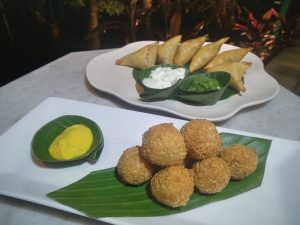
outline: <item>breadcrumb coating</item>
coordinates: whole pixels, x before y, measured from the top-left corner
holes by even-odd
[[[194,189],[194,185],[193,178],[189,170],[181,166],[171,166],[161,170],[152,177],[150,185],[152,195],[160,202],[173,208],[186,205],[189,199],[192,194]]]
[[[230,168],[231,172],[231,178],[234,180],[239,180],[244,178],[248,176],[253,173],[256,169],[257,168],[258,160],[257,154],[255,150],[247,146],[238,144],[236,144],[228,147],[224,149],[221,153],[221,158],[227,162]]]
[[[155,171],[154,166],[152,165],[146,160],[142,157],[140,153],[140,149],[138,146],[134,146],[129,148],[124,151],[119,160],[118,163],[117,167],[118,173],[122,180],[129,184],[136,185],[142,184],[151,178]]]
[[[180,132],[174,127],[172,123],[163,123],[150,127],[143,135],[143,137],[141,149],[141,153],[145,159],[154,164],[154,165],[163,166],[182,165],[187,153],[185,145],[184,140]]]
[[[193,167],[195,188],[196,187],[201,193],[212,194],[217,193],[221,191],[226,187],[229,182],[230,178],[230,171],[229,167],[226,162],[222,159],[218,157],[212,157],[199,162],[195,163]]]
[[[214,124],[208,120],[202,119],[195,119],[190,121],[183,126],[180,131],[184,138],[188,156],[194,158],[198,160],[203,160],[210,157],[216,156],[220,153],[222,140]]]

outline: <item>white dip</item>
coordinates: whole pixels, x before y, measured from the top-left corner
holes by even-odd
[[[179,79],[183,79],[185,75],[185,69],[183,68],[172,69],[171,67],[159,67],[154,70],[152,70],[148,78],[143,79],[142,81],[144,85],[150,88],[158,89],[162,89],[167,88],[175,84]]]

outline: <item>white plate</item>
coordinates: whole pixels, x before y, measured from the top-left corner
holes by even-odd
[[[275,79],[265,72],[262,61],[255,55],[251,53],[247,54],[243,61],[248,61],[254,63],[247,71],[245,78],[245,82],[246,92],[241,95],[236,95],[219,102],[212,106],[195,106],[172,100],[159,101],[155,102],[143,102],[139,100],[139,96],[135,88],[135,82],[132,75],[132,69],[128,67],[115,65],[115,61],[119,58],[144,46],[153,42],[145,41],[128,44],[122,48],[97,56],[88,63],[86,70],[87,79],[92,86],[99,90],[113,95],[133,105],[141,107],[162,110],[174,114],[187,119],[198,118],[205,118],[214,121],[221,121],[230,118],[243,108],[262,103],[270,100],[279,92],[279,86]],[[232,49],[237,47],[230,45],[224,44],[221,51]]]
[[[48,98],[29,113],[0,137],[1,162],[0,167],[0,194],[22,199],[81,215],[83,214],[73,209],[56,202],[46,197],[46,194],[78,180],[92,171],[111,167],[116,165],[118,159],[124,149],[132,146],[141,144],[142,133],[153,125],[164,122],[171,122],[179,129],[186,121],[172,118],[114,108],[58,98]],[[207,205],[186,212],[164,217],[142,217],[100,218],[99,220],[116,224],[166,224],[183,224],[187,225],[200,224],[222,225],[227,224],[252,224],[281,224],[297,224],[300,220],[300,197],[299,193],[300,187],[300,143],[286,140],[230,130],[217,128],[221,131],[273,139],[266,166],[265,176],[260,187],[232,198]],[[39,128],[52,119],[67,114],[74,114],[87,117],[97,122],[103,131],[105,144],[102,154],[96,164],[85,163],[70,167],[49,167],[32,159],[30,153],[30,147],[32,136]]]

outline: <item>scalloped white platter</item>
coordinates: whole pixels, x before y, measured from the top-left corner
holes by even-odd
[[[209,106],[198,106],[186,104],[175,100],[168,100],[152,102],[144,102],[139,100],[139,96],[135,87],[135,81],[132,75],[132,68],[123,66],[115,65],[116,60],[154,41],[142,41],[129,44],[121,48],[95,57],[87,64],[86,71],[86,76],[89,83],[96,89],[110,94],[130,104],[140,107],[164,111],[186,119],[201,118],[205,118],[211,121],[220,121],[225,120],[233,116],[244,108],[266,102],[276,96],[279,91],[279,85],[275,79],[265,72],[263,62],[257,56],[252,53],[247,54],[242,61],[252,62],[252,66],[249,68],[244,76],[246,91],[240,95],[237,94],[222,101],[218,101],[215,105]],[[221,51],[238,48],[234,46],[226,44],[221,47]]]
[[[21,119],[0,137],[1,160],[0,167],[0,194],[32,202],[83,216],[81,212],[75,210],[46,197],[46,194],[72,183],[85,176],[92,171],[108,168],[115,166],[124,149],[141,144],[142,134],[151,126],[165,122],[171,122],[179,129],[188,121],[168,117],[104,106],[59,98],[48,98]],[[149,225],[153,224],[192,225],[200,224],[221,225],[227,224],[236,225],[270,224],[274,225],[291,224],[299,224],[300,218],[300,197],[299,193],[300,187],[300,142],[293,141],[272,137],[226,129],[218,127],[219,132],[227,132],[270,139],[272,142],[266,165],[264,178],[261,186],[245,193],[225,200],[209,204],[189,211],[168,216],[152,217],[121,217],[99,218],[97,220],[119,225]],[[30,153],[31,140],[35,132],[46,123],[60,116],[70,114],[84,116],[94,121],[101,127],[104,137],[104,148],[98,161],[93,164],[86,162],[66,167],[62,166],[50,166],[34,160]]]

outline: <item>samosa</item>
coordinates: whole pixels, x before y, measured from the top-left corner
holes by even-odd
[[[252,48],[239,48],[235,49],[224,51],[219,54],[204,67],[204,70],[216,66],[228,63],[237,62],[241,61],[246,55],[246,54],[252,50]]]
[[[226,37],[224,38],[218,40],[218,41],[202,46],[196,53],[193,57],[189,67],[189,71],[191,72],[201,69],[213,59],[219,52],[221,47],[229,38],[230,37]]]
[[[191,60],[194,55],[203,45],[207,39],[208,35],[204,35],[197,38],[191,39],[184,42],[179,46],[175,56],[174,59],[174,63],[177,65],[181,66],[185,65]]]
[[[249,62],[232,62],[234,63],[230,63],[224,64],[207,69],[205,72],[213,72],[222,71],[230,73],[231,77],[231,79],[229,85],[231,87],[237,91],[240,92],[245,92],[246,90],[245,86],[244,85],[243,79],[242,79],[246,71],[251,65],[251,63]]]
[[[150,44],[149,44],[140,49],[125,56],[115,61],[117,62],[114,62],[118,65],[128,66],[134,68],[142,70],[155,65],[157,57],[158,46],[158,42]]]
[[[174,64],[174,58],[178,48],[180,42],[182,37],[181,35],[177,35],[168,40],[164,43],[158,46],[157,61],[157,63],[162,64]]]

